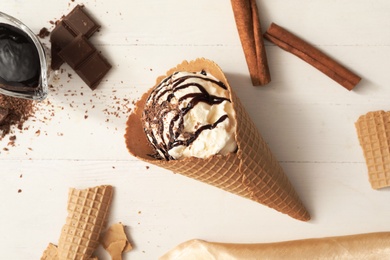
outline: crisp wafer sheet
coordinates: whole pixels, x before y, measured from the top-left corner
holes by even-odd
[[[370,182],[373,189],[378,189],[390,186],[390,112],[380,111],[373,111],[359,117],[359,118],[355,124],[357,130],[359,141],[363,151],[366,162]]]
[[[60,259],[89,259],[98,246],[99,244],[99,238],[105,224],[111,202],[113,190],[112,186],[105,185],[95,187],[81,190],[72,188],[69,190],[68,207],[68,214],[65,225],[63,226],[58,246],[58,254]]]

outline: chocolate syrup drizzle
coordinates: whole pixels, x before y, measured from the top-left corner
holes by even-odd
[[[187,82],[188,79],[194,78],[213,83],[217,86],[226,90],[227,88],[224,83],[208,77],[206,71],[201,71],[202,76],[198,74],[186,75],[173,80],[173,76],[179,72],[177,72],[166,78],[152,91],[146,103],[147,105],[144,110],[144,118],[149,126],[153,124],[159,127],[156,134],[160,140],[164,140],[164,119],[168,113],[175,113],[169,124],[167,137],[169,141],[166,143],[163,141],[159,142],[151,129],[143,128],[152,144],[159,153],[151,156],[160,159],[170,160],[175,159],[167,152],[176,146],[189,146],[196,140],[203,131],[207,130],[211,130],[215,128],[221,123],[228,119],[228,114],[223,114],[215,123],[200,126],[195,132],[191,133],[187,132],[183,133],[184,125],[184,116],[194,108],[200,102],[210,105],[216,105],[226,101],[231,103],[230,99],[209,94],[205,88],[201,84],[194,82]],[[172,104],[170,103],[176,91],[184,89],[190,87],[195,87],[201,92],[196,92],[187,94],[178,99],[178,104]],[[186,107],[179,108],[180,102],[190,99]],[[173,88],[165,89],[168,84],[171,84]],[[161,101],[159,100],[166,95],[166,100]],[[184,140],[179,139],[180,135],[184,136]]]

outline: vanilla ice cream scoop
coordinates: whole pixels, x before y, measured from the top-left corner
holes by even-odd
[[[212,155],[219,154],[225,155],[238,149],[235,138],[236,126],[233,107],[230,98],[230,94],[226,86],[220,81],[213,76],[203,70],[198,72],[176,72],[162,80],[151,92],[145,104],[143,115],[143,127],[149,141],[156,150],[156,157],[167,160],[179,159],[189,157],[207,158]]]

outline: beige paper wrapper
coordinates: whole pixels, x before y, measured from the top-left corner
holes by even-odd
[[[333,237],[304,239],[305,240],[297,240],[273,243],[253,244],[238,244],[216,243],[199,240],[190,240],[179,245],[161,257],[160,260],[195,260],[199,259],[206,260],[214,260],[218,259],[231,260],[235,259],[244,260],[278,260],[282,259],[297,260],[369,260],[390,259],[390,232],[380,232],[378,233],[372,233]]]
[[[390,186],[390,112],[378,111],[373,111],[359,117],[359,118],[355,124],[357,131],[359,141],[363,151],[367,166],[370,184],[373,189],[378,189]]]
[[[141,98],[136,104],[135,110],[128,118],[125,136],[127,148],[132,155],[144,161],[214,186],[273,208],[294,218],[305,221],[309,220],[310,216],[276,159],[272,154],[268,146],[259,133],[256,127],[228,83],[223,71],[212,61],[202,58],[189,62],[185,61],[170,70],[164,75],[157,78],[156,85],[160,83],[162,79],[176,71],[185,71],[194,72],[204,70],[217,78],[227,86],[236,116],[237,125],[236,136],[238,151],[225,156],[217,155],[204,159],[192,157],[179,160],[164,161],[151,158],[148,154],[153,154],[154,150],[148,141],[143,129],[141,118],[145,102],[152,88],[146,93]]]

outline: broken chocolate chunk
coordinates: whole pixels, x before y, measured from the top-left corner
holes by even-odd
[[[94,19],[85,12],[84,6],[78,5],[66,16],[59,22],[57,24],[51,35],[52,51],[52,69],[58,70],[65,61],[93,91],[102,79],[112,67],[108,62],[87,39],[100,28],[100,25],[95,22]]]
[[[39,32],[39,34],[37,36],[42,39],[50,35],[50,34],[49,30],[45,27],[43,27]]]
[[[111,68],[111,66],[103,56],[97,52],[94,52],[91,56],[87,57],[89,58],[82,63],[81,63],[75,71],[92,90],[96,89],[96,88],[102,79],[107,73]]]
[[[51,31],[50,40],[52,45],[51,52],[52,59],[51,68],[54,70],[58,70],[63,63],[63,61],[58,54],[61,50],[63,48],[73,40],[76,36],[80,34],[88,38],[90,38],[100,27],[100,26],[85,10],[84,6],[77,5],[71,12],[60,21],[56,22],[56,26],[52,32]]]
[[[74,31],[78,34],[84,35],[88,38],[92,36],[100,27],[100,25],[94,21],[94,19],[85,11],[84,6],[80,5],[77,5],[68,15],[64,17],[63,21]]]
[[[75,70],[82,80],[93,90],[97,87],[98,84],[111,68],[111,66],[103,56],[99,54],[94,46],[83,36],[79,34],[74,40],[58,53],[62,60],[69,64],[71,68]]]
[[[58,54],[62,59],[64,61],[69,64],[72,69],[75,69],[94,52],[96,52],[96,48],[83,36],[82,35],[78,35],[78,36],[58,53]]]
[[[57,25],[53,30],[51,33],[50,37],[51,45],[51,58],[52,56],[51,68],[54,70],[58,70],[63,63],[63,61],[58,54],[61,50],[63,48],[69,44],[76,36],[76,34],[71,28],[61,21]]]
[[[56,44],[59,48],[63,48],[65,47],[76,37],[77,33],[71,29],[71,28],[61,20],[53,30],[51,33],[51,42]]]
[[[51,68],[54,70],[59,70],[59,69],[64,62],[58,54],[61,50],[61,48],[54,42],[52,42],[51,47]]]

